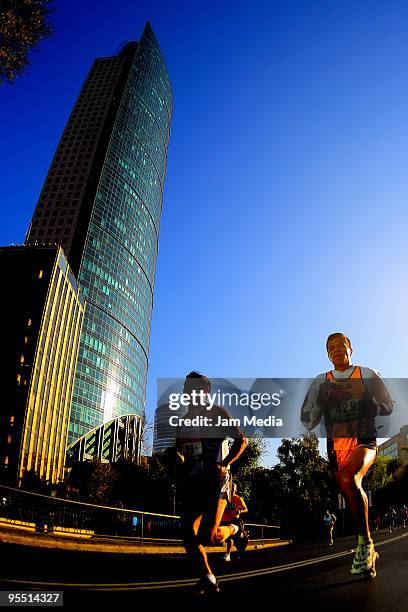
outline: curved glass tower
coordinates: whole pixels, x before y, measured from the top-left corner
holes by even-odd
[[[49,172],[26,241],[31,244],[58,242],[62,245],[77,276],[86,304],[76,375],[69,434],[70,443],[92,429],[119,416],[130,414],[143,415],[144,407],[155,270],[172,107],[172,94],[167,68],[151,26],[147,23],[140,40],[126,45],[119,55],[96,60],[83,87],[66,127]],[[58,209],[57,217],[43,214]],[[55,183],[57,176],[62,168],[62,181]]]

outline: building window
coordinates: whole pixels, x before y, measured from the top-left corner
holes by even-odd
[[[4,461],[4,465],[6,465],[6,467],[9,463],[9,457],[7,456],[5,456]]]
[[[15,417],[13,416],[15,415],[10,415],[9,423],[12,425],[14,424]]]
[[[24,355],[21,355],[20,358],[20,364],[23,364],[25,360],[24,357]]]
[[[43,276],[43,270],[40,270],[38,276],[38,277],[40,280]]]

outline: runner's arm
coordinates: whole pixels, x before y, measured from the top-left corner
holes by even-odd
[[[223,427],[222,426],[220,436],[225,439],[230,438],[234,441],[227,454],[217,465],[221,468],[226,468],[238,459],[248,445],[248,440],[237,425],[228,425],[227,427]],[[231,416],[225,408],[217,407],[217,412],[214,416],[220,417],[229,421],[231,421]]]
[[[219,464],[221,466],[226,468],[239,458],[239,457],[244,451],[248,444],[248,439],[244,437],[239,438],[235,438],[233,443],[227,455]]]
[[[302,424],[309,430],[314,429],[320,422],[322,414],[322,402],[320,402],[321,388],[325,382],[325,378],[321,375],[314,379],[309,388],[301,408],[301,414],[300,416]]]
[[[378,372],[369,368],[361,368],[363,380],[366,387],[372,398],[377,409],[377,416],[383,416],[391,414],[393,410],[394,403],[384,382]]]
[[[244,500],[242,497],[238,496],[239,503],[240,505],[237,504],[236,507],[240,512],[240,513],[244,513],[248,512],[248,509]]]

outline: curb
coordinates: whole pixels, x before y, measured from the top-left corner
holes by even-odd
[[[129,554],[144,555],[149,554],[172,555],[176,554],[181,555],[186,555],[183,545],[168,545],[167,546],[151,544],[146,545],[113,542],[101,542],[96,538],[91,541],[77,539],[73,542],[68,536],[66,539],[62,536],[46,535],[39,533],[32,534],[9,532],[0,529],[0,543],[5,544],[11,544],[28,547],[59,550],[68,550],[80,552],[85,552],[119,554]],[[279,540],[279,541],[249,544],[247,550],[252,551],[263,550],[267,548],[286,546],[292,543],[290,540]],[[224,553],[224,546],[217,546],[215,547],[206,547],[206,551],[210,553]]]

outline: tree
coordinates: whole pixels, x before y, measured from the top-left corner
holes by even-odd
[[[312,434],[299,439],[283,439],[278,451],[279,463],[272,468],[258,467],[258,461],[262,455],[264,444],[258,440],[251,440],[247,450],[236,463],[236,475],[241,491],[243,488],[251,521],[272,524],[280,523],[282,527],[282,536],[308,537],[320,534],[322,527],[322,516],[327,508],[332,508],[337,492],[326,460],[320,455],[317,436]]]
[[[400,505],[401,504],[408,504],[408,464],[402,464],[392,474],[390,478],[382,488],[377,489],[374,493],[374,503],[377,509],[384,512],[392,504]],[[387,465],[395,466],[398,462],[391,463],[389,459]]]
[[[370,489],[373,493],[385,487],[387,483],[391,481],[393,473],[398,466],[390,457],[386,457],[382,455],[378,455],[376,460],[365,480],[366,488]]]
[[[265,452],[266,446],[265,440],[263,438],[253,437],[248,438],[248,445],[239,458],[232,464],[231,469],[233,479],[239,486],[239,492],[245,499],[249,499],[252,493],[253,479],[254,472],[258,467],[259,462]]]
[[[387,466],[387,470],[389,475],[393,475],[401,468],[403,464],[400,458],[398,457],[394,457],[389,459],[389,462]]]
[[[167,514],[171,514],[173,510],[173,486],[175,482],[175,470],[168,458],[169,454],[167,450],[162,453],[156,454],[147,461],[137,464],[124,460],[115,464],[114,467],[116,478],[112,495],[115,502],[121,501],[125,508],[130,508]]]
[[[244,451],[236,461],[231,465],[232,472],[238,480],[245,477],[249,473],[256,468],[257,468],[260,460],[264,454],[266,449],[266,444],[264,439],[260,437],[248,437],[248,445]]]
[[[23,475],[21,484],[21,488],[28,491],[44,494],[48,493],[47,485],[44,479],[41,479],[37,473],[33,470],[26,470]]]
[[[92,503],[98,505],[109,505],[112,500],[112,493],[116,478],[114,470],[111,464],[102,462],[96,458],[91,461],[79,462],[74,463],[69,478],[69,485],[79,491],[81,501]]]
[[[279,504],[281,511],[281,522],[290,534],[300,537],[307,537],[319,533],[322,527],[322,516],[325,510],[331,507],[335,494],[335,490],[328,463],[319,453],[318,438],[313,434],[305,436],[301,439],[283,440],[278,450],[279,464],[274,467],[275,476],[280,483]]]
[[[259,523],[275,524],[280,522],[281,512],[280,504],[281,496],[281,481],[279,472],[273,468],[256,467],[250,474],[250,494],[246,499],[247,504],[249,511],[248,516],[250,516],[252,521]]]
[[[152,441],[154,429],[154,424],[152,420],[148,420],[144,415],[141,424],[141,452],[142,456],[147,456],[151,452],[152,446]]]
[[[50,0],[2,0],[0,11],[0,83],[7,82],[12,83],[17,76],[22,74],[30,63],[29,54],[32,49],[36,48],[42,39],[51,35],[53,30],[48,18],[51,11],[49,7]]]

